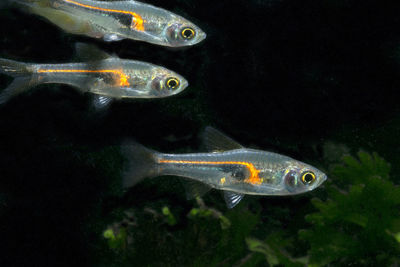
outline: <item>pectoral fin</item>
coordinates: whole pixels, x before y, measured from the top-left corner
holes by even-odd
[[[116,34],[106,34],[103,36],[103,40],[107,42],[118,41],[125,39],[125,38]]]
[[[245,148],[244,147],[232,139],[212,127],[208,126],[205,130],[203,136],[205,146],[208,151],[222,151]]]
[[[230,191],[224,191],[224,199],[228,208],[230,208],[230,209],[234,207],[241,201],[244,196],[244,194],[235,193]]]

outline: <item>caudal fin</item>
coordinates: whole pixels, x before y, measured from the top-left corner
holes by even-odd
[[[23,92],[30,88],[33,84],[31,77],[31,72],[28,64],[6,59],[0,58],[0,73],[5,74],[11,76],[15,78],[13,82],[5,89],[0,93],[0,104],[7,102],[11,98]]]
[[[157,152],[149,149],[137,143],[131,141],[126,143],[121,146],[121,151],[125,157],[127,161],[123,173],[123,184],[124,188],[127,188],[133,186],[145,178],[149,177],[153,177],[158,175],[157,157]]]

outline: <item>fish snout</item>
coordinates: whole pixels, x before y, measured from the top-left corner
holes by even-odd
[[[198,31],[199,31],[197,36],[196,43],[199,43],[206,39],[207,35],[205,32],[199,29]]]
[[[326,174],[322,174],[320,179],[319,180],[317,185],[315,186],[318,187],[324,183],[327,179],[327,175]]]

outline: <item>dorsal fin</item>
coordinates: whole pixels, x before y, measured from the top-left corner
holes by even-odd
[[[205,146],[208,151],[222,151],[245,148],[244,147],[229,137],[228,137],[219,131],[212,127],[208,126],[209,127],[206,127],[203,135],[204,143]]]
[[[78,59],[85,61],[91,61],[102,60],[107,59],[112,57],[111,55],[103,51],[92,45],[90,45],[82,43],[76,43],[75,45],[76,55]]]

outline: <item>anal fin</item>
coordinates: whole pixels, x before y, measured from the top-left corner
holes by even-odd
[[[230,209],[234,207],[241,201],[244,196],[244,194],[237,193],[229,191],[224,191],[224,199],[228,208],[230,208]]]
[[[96,95],[94,96],[93,105],[96,110],[103,110],[110,106],[110,103],[111,105],[113,99],[109,97],[101,95]]]
[[[188,200],[203,196],[206,193],[212,189],[211,187],[205,184],[194,180],[188,179],[184,179],[183,178],[182,183],[185,188],[186,196]]]

